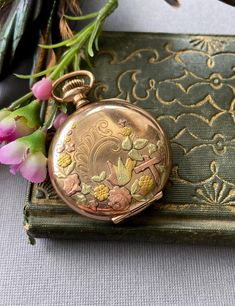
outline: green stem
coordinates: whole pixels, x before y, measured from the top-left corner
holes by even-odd
[[[83,32],[82,36],[79,39],[76,46],[72,47],[71,48],[67,54],[66,52],[66,54],[61,61],[56,67],[55,70],[47,77],[50,78],[52,80],[56,79],[59,75],[61,70],[64,70],[70,63],[74,57],[78,52],[84,44],[88,39],[90,35],[90,31],[93,26],[94,28],[94,24],[92,24]]]
[[[30,92],[28,93],[15,101],[8,107],[8,110],[12,111],[13,110],[22,104],[27,101],[33,96],[32,92]]]
[[[74,21],[81,21],[94,18],[98,16],[99,12],[98,10],[98,12],[94,12],[83,16],[72,16],[64,15],[66,19]]]

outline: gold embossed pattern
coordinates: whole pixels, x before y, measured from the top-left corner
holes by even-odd
[[[90,99],[101,99],[115,97],[125,99],[149,111],[159,121],[166,131],[170,139],[173,153],[173,167],[168,186],[164,195],[162,209],[166,211],[184,210],[190,213],[194,211],[201,213],[203,209],[209,209],[215,212],[230,211],[235,203],[235,167],[235,100],[234,96],[235,80],[234,70],[235,62],[235,37],[229,37],[181,35],[125,34],[111,34],[102,36],[100,46],[102,51],[96,56],[94,71],[97,82]],[[54,194],[50,185],[44,183],[39,186],[34,185],[32,200],[36,204],[54,203]],[[122,130],[123,136],[128,138],[129,130]],[[149,148],[155,149],[154,145]]]

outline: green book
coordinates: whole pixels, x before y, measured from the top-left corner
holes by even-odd
[[[53,238],[96,239],[160,241],[171,242],[185,241],[193,243],[211,243],[230,244],[235,242],[235,97],[235,37],[163,34],[123,33],[106,32],[100,38],[100,51],[94,59],[94,66],[92,70],[96,78],[96,83],[90,99],[95,100],[117,97],[144,108],[158,120],[168,134],[172,146],[173,158],[172,172],[162,199],[154,204],[144,212],[117,225],[89,219],[74,212],[58,197],[49,180],[41,184],[29,184],[24,214],[26,230],[32,242],[37,238]]]

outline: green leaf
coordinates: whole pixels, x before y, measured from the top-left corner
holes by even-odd
[[[138,150],[142,149],[147,145],[148,141],[147,139],[136,139],[134,142],[134,148]]]
[[[106,178],[106,172],[104,171],[102,171],[100,175],[101,182],[102,181]]]
[[[126,136],[122,142],[122,146],[123,150],[124,150],[128,151],[132,149],[133,144],[131,138],[128,136]]]
[[[78,203],[82,203],[86,202],[86,198],[83,194],[79,194],[76,196],[77,200]]]
[[[91,188],[91,186],[84,183],[82,183],[82,188],[81,193],[85,195],[89,194],[91,191],[92,186]]]
[[[157,142],[157,146],[159,149],[164,146],[164,144],[163,140],[158,140]]]
[[[142,202],[146,201],[146,200],[143,195],[141,195],[135,194],[137,195],[132,195],[135,200],[140,201],[144,201]]]
[[[106,177],[106,172],[104,171],[103,170],[100,174],[100,175],[93,176],[92,179],[94,182],[102,182]]]
[[[24,79],[36,78],[42,76],[46,75],[47,74],[55,68],[55,66],[53,66],[49,68],[39,72],[39,73],[29,75],[15,74],[14,75],[19,78]]]
[[[140,153],[140,152],[135,149],[132,149],[128,154],[129,157],[134,160],[138,161],[142,161],[143,159],[143,157]]]
[[[155,152],[156,152],[157,148],[157,146],[156,145],[151,143],[151,144],[148,145],[148,150],[150,155]]]
[[[65,173],[66,171],[66,175],[70,175],[72,173],[76,166],[76,162],[73,162],[66,168]]]
[[[66,178],[66,175],[64,175],[61,173],[55,173],[55,176],[59,178]]]
[[[119,157],[117,166],[115,166],[116,176],[117,176],[118,184],[119,186],[123,186],[127,184],[131,179],[131,173],[123,163],[121,159]]]
[[[133,184],[132,184],[131,188],[131,192],[132,196],[137,190],[139,181],[137,178]]]

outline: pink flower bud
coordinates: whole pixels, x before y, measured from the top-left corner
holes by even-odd
[[[60,112],[56,117],[53,124],[54,128],[57,129],[67,120],[68,116],[68,115],[62,112]]]
[[[47,78],[43,78],[43,79],[34,84],[32,88],[32,91],[35,97],[40,100],[48,100],[50,98],[52,90],[52,82],[51,80]]]

